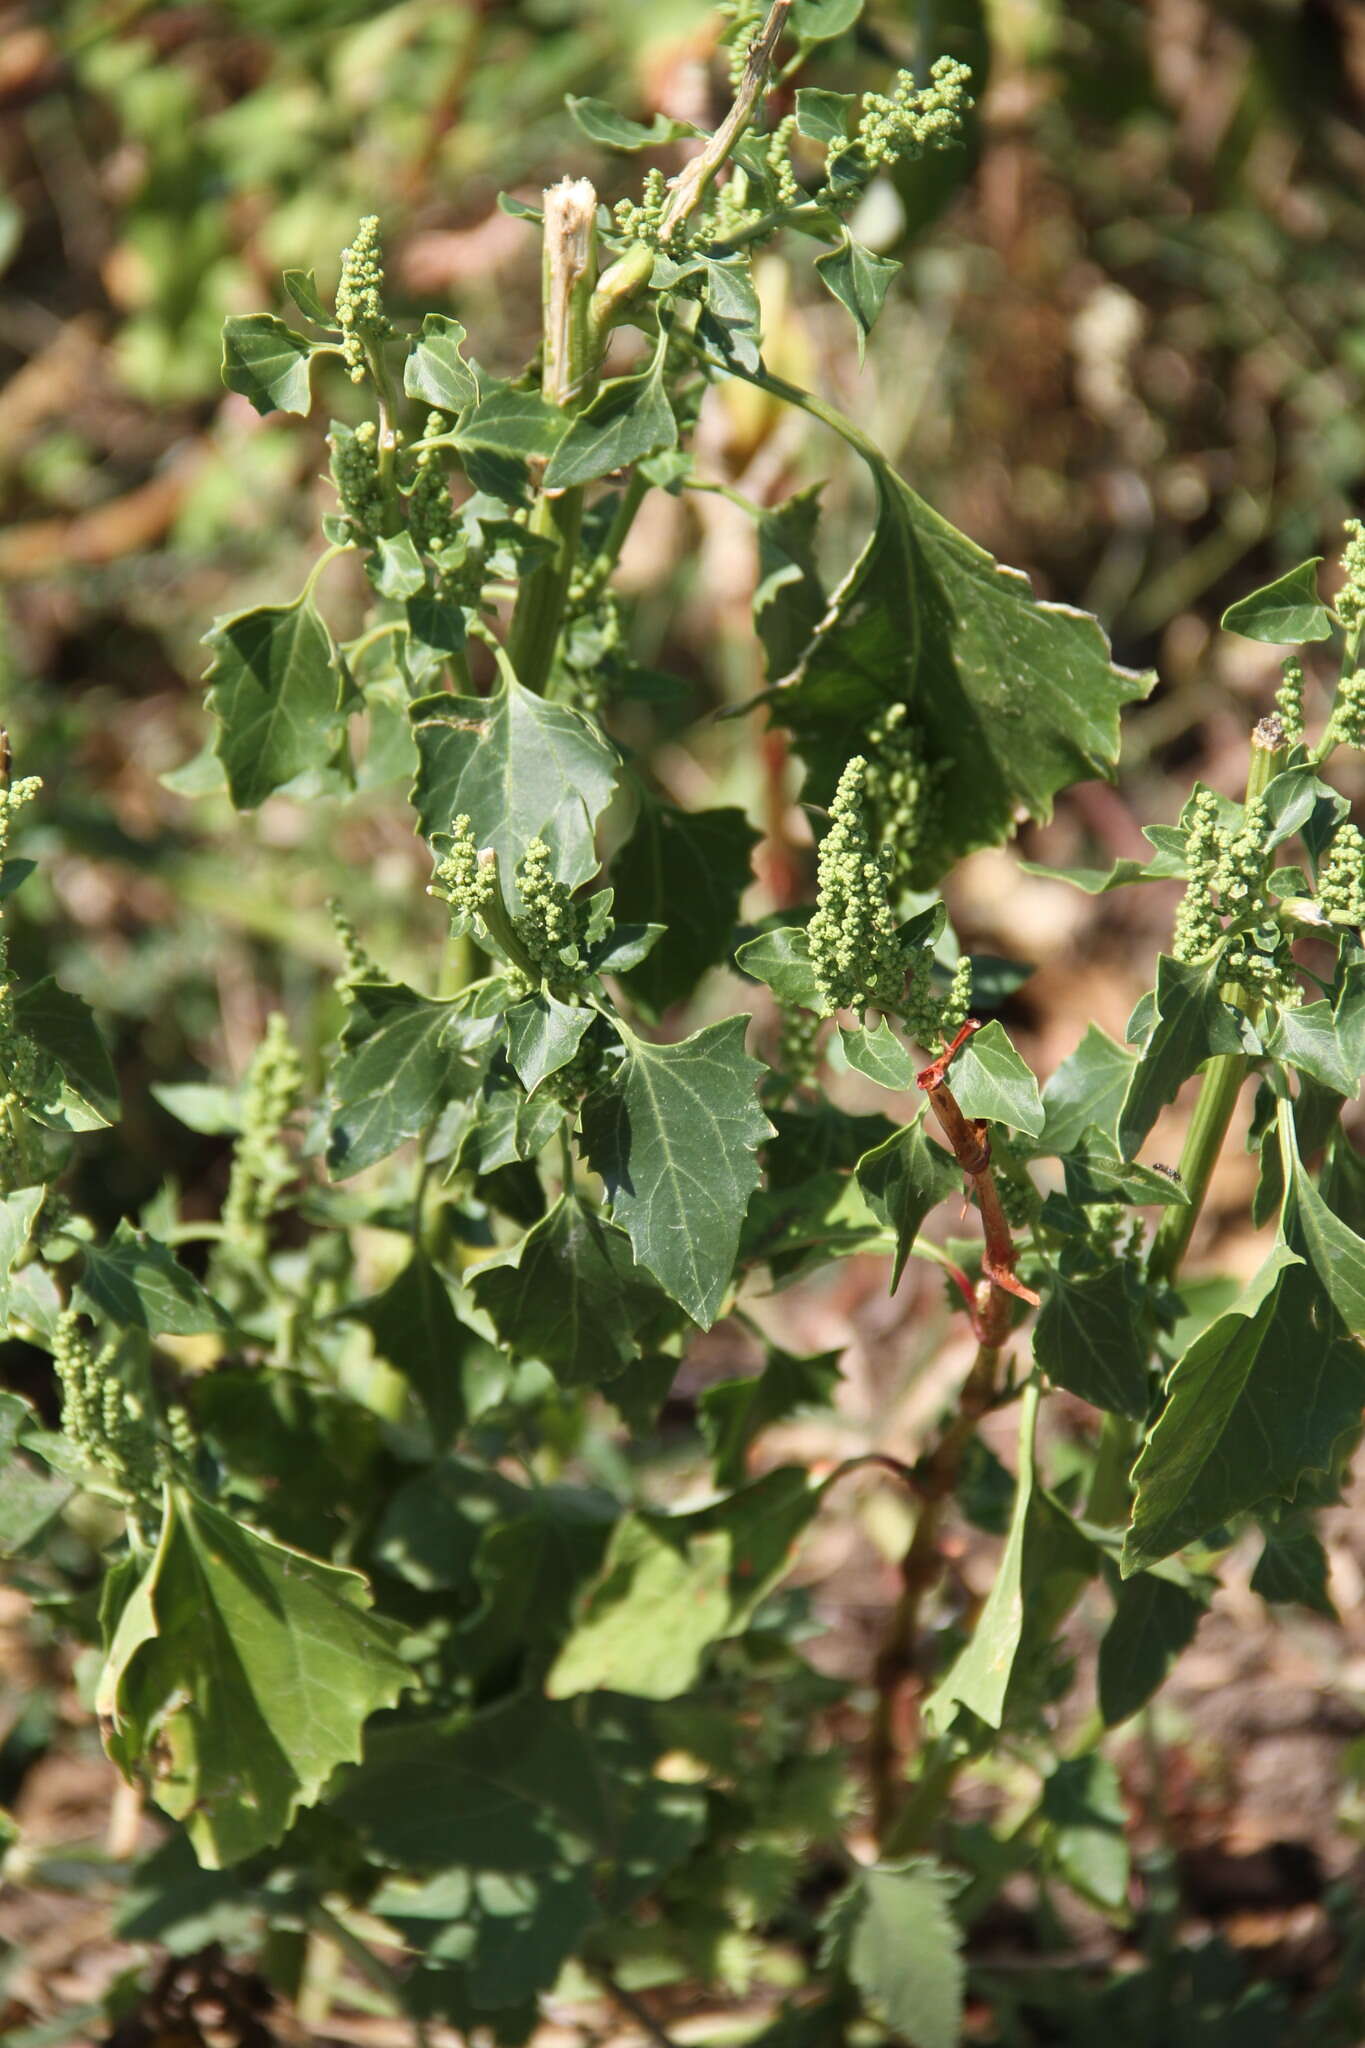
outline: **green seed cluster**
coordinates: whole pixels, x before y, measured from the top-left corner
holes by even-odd
[[[810,955],[827,1015],[841,1009],[862,1009],[873,1003],[898,1008],[904,986],[907,967],[889,898],[889,879],[886,863],[870,832],[866,787],[868,762],[856,755],[843,770],[831,809],[831,823],[818,852],[818,905],[808,930]]]
[[[344,911],[338,899],[332,897],[326,905],[343,955],[343,972],[334,979],[333,987],[345,999],[357,983],[384,979],[382,972],[363,946],[352,922]]]
[[[737,91],[743,78],[751,45],[762,23],[764,12],[763,0],[731,0],[720,10],[730,18],[722,38],[727,48],[729,80],[732,91]]]
[[[278,1012],[271,1014],[263,1040],[248,1069],[244,1087],[243,1128],[236,1145],[222,1216],[226,1243],[259,1258],[265,1253],[267,1225],[296,1169],[282,1134],[301,1097],[303,1076],[300,1059],[289,1038],[286,1018]]]
[[[19,1025],[14,1003],[14,983],[8,969],[8,943],[0,921],[0,1087],[0,1195],[34,1182],[40,1175],[23,1107],[38,1094],[50,1062]],[[26,777],[0,787],[0,862],[7,853],[13,821],[18,812],[35,798],[42,786],[39,777]]]
[[[456,544],[463,536],[450,496],[445,470],[438,450],[427,448],[417,453],[414,479],[408,500],[408,524],[414,543],[420,552],[433,555]],[[447,423],[443,414],[434,410],[428,415],[423,438],[431,439],[445,432]]]
[[[1275,696],[1276,708],[1283,727],[1286,744],[1293,745],[1304,739],[1304,672],[1302,662],[1296,657],[1291,657],[1283,663],[1281,685]]]
[[[793,140],[796,133],[796,118],[794,114],[785,117],[774,130],[768,144],[766,155],[767,165],[775,180],[777,205],[788,208],[795,207],[802,201],[804,195],[796,175],[792,159]]]
[[[517,867],[516,879],[523,910],[513,919],[516,935],[536,978],[561,997],[580,992],[587,978],[581,955],[585,915],[574,902],[569,887],[554,878],[551,850],[542,839],[530,843]]]
[[[393,333],[383,305],[384,272],[381,264],[379,218],[371,214],[360,221],[353,243],[342,252],[341,271],[336,298],[336,316],[342,335],[343,352],[352,382],[360,383],[367,372],[367,351]]]
[[[929,947],[920,950],[911,963],[902,1014],[911,1037],[922,1047],[932,1050],[950,1042],[966,1021],[970,1011],[972,987],[971,960],[964,955],[957,963],[948,989],[941,998],[933,987],[933,957]]]
[[[109,1345],[96,1357],[82,1331],[78,1315],[69,1309],[59,1317],[53,1339],[53,1363],[62,1392],[62,1429],[78,1452],[107,1475],[110,1485],[130,1512],[152,1506],[160,1492],[157,1447],[152,1425],[115,1370],[115,1348]]]
[[[876,839],[896,885],[907,885],[919,851],[933,822],[945,766],[927,761],[924,734],[903,703],[892,703],[868,730],[869,762],[866,780],[867,801],[873,817]]]
[[[1224,914],[1241,923],[1266,909],[1264,887],[1265,843],[1269,828],[1267,809],[1263,798],[1254,798],[1245,805],[1241,824],[1236,833],[1226,838],[1218,864],[1215,880]]]
[[[895,162],[951,147],[959,141],[965,116],[971,107],[969,67],[945,55],[932,64],[929,85],[919,88],[911,71],[899,71],[889,95],[870,93],[863,98],[857,139],[867,163],[873,170],[891,166]]]
[[[1321,908],[1333,922],[1359,928],[1365,925],[1365,836],[1355,824],[1348,821],[1339,826],[1332,840],[1328,860],[1319,878],[1318,893]]]
[[[784,1004],[780,1006],[780,1031],[778,1048],[777,1067],[792,1087],[798,1087],[810,1079],[820,1064],[820,1044],[823,1020],[814,1013],[794,1005]]]
[[[1213,896],[1225,848],[1217,800],[1213,792],[1202,788],[1192,800],[1186,832],[1185,855],[1188,872],[1187,888],[1175,916],[1172,953],[1177,960],[1190,963],[1206,957],[1221,940],[1223,927]]]
[[[1329,745],[1345,745],[1365,751],[1365,668],[1359,668],[1340,679],[1326,737]]]
[[[1347,537],[1341,558],[1344,580],[1335,600],[1335,607],[1338,618],[1349,633],[1355,633],[1365,620],[1365,523],[1358,519],[1344,521],[1344,530]]]
[[[358,540],[374,539],[383,529],[385,510],[384,491],[380,480],[378,454],[378,429],[373,421],[365,421],[353,431],[336,422],[328,435],[331,473],[340,505]]]
[[[619,199],[613,207],[613,218],[618,231],[624,238],[656,248],[660,246],[660,228],[669,198],[665,175],[656,165],[646,173],[639,203],[626,198]]]
[[[442,894],[459,914],[468,919],[480,918],[491,903],[496,889],[496,873],[493,861],[481,862],[470,817],[463,813],[452,822],[449,847],[436,866],[434,893]]]

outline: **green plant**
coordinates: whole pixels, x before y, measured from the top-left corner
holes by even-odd
[[[1244,797],[1196,789],[1176,825],[1149,827],[1152,858],[1067,877],[1089,891],[1183,880],[1173,939],[1121,1046],[1094,1027],[1040,1090],[935,893],[960,861],[1118,760],[1120,712],[1148,683],[1114,666],[1094,620],[1043,602],[922,503],[849,419],[764,367],[752,252],[795,231],[865,346],[895,268],[855,240],[851,211],[885,164],[950,148],[968,100],[958,64],[861,100],[810,87],[765,131],[764,92],[788,26],[799,61],[858,14],[838,0],[778,0],[764,21],[737,7],[734,109],[678,174],[608,212],[582,178],[545,193],[543,345],[531,372],[499,378],[466,352],[461,323],[434,312],[404,341],[386,313],[379,221],[360,223],[330,309],[306,272],[285,277],[303,327],[265,313],[228,320],[223,375],[260,410],[305,413],[332,357],[373,411],[329,435],[338,508],[301,594],[219,619],[209,637],[214,774],[240,809],[408,779],[442,917],[422,987],[395,980],[339,909],[339,1035],[316,1075],[274,1018],[239,1096],[204,1085],[163,1092],[190,1127],[236,1132],[220,1220],[182,1217],[172,1188],[102,1243],[59,1186],[80,1136],[117,1116],[115,1075],[89,1011],[50,980],[0,995],[7,1087],[0,1262],[10,1332],[54,1357],[63,1431],[6,1394],[5,1545],[37,1559],[77,1493],[109,1503],[96,1700],[112,1757],[178,1827],[137,1874],[123,1929],[188,1947],[225,1928],[307,2001],[318,1949],[336,1948],[406,2014],[525,2041],[545,1993],[574,1965],[637,2013],[639,1987],[682,1979],[792,1994],[765,2041],[957,2040],[964,1992],[963,1933],[1026,1864],[1122,1923],[1131,1871],[1107,1732],[1144,1708],[1196,1628],[1238,1524],[1264,1522],[1266,1597],[1325,1583],[1311,1511],[1337,1495],[1365,1392],[1365,1182],[1340,1120],[1365,1065],[1362,839],[1322,769],[1361,741],[1365,573],[1353,538],[1333,611],[1309,562],[1232,608],[1228,628],[1267,642],[1340,646],[1333,708],[1311,744],[1298,669],[1252,736]],[[690,432],[712,384],[738,378],[834,432],[868,469],[876,524],[854,568],[826,590],[813,492],[754,515],[764,711],[791,739],[820,839],[815,903],[741,921],[755,834],[737,808],[685,809],[665,794],[649,744],[680,735],[680,693],[638,662],[612,576],[647,493],[707,490]],[[941,1265],[976,1350],[950,1414],[913,1464],[877,1447],[824,1471],[764,1460],[763,1432],[836,1392],[835,1358],[791,1355],[766,1332],[766,1296],[857,1250]],[[906,1489],[915,1519],[866,1699],[852,1701],[804,1657],[811,1607],[787,1571],[833,1488],[875,1465]],[[1250,1079],[1265,1262],[1239,1297],[1210,1316],[1182,1291],[1184,1260],[1218,1159]],[[707,1388],[695,1415],[714,1483],[691,1501],[638,1461],[694,1335],[731,1320],[757,1366]],[[1157,1942],[1149,1969],[1062,2009],[1067,2039],[1138,2038],[1193,1974]],[[1095,1715],[1061,1738],[1070,1612],[1092,1585],[1111,1598]],[[994,1585],[976,1616],[944,1589],[943,1520],[954,1504],[1005,1538]],[[1032,1789],[1006,1832],[954,1823],[954,1784],[1009,1759]],[[778,1013],[768,1060],[705,977],[731,959]],[[338,644],[316,592],[342,562],[364,568],[371,616]],[[634,151],[696,134],[576,102],[590,139]],[[1054,1472],[1038,1413],[1058,1388],[1103,1418]],[[1199,1090],[1178,1171],[1139,1161],[1158,1116],[1196,1074]],[[901,1122],[840,1107],[841,1069],[882,1088]],[[980,1231],[940,1245],[924,1225],[967,1190]],[[1018,1407],[1013,1474],[981,1442],[985,1417]],[[0,829],[36,794],[5,769]],[[1010,1997],[986,1984],[999,2039],[1013,2039]]]

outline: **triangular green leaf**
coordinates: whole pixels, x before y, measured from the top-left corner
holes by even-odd
[[[597,870],[593,827],[614,791],[617,752],[591,722],[570,707],[548,703],[507,678],[486,698],[465,698],[443,693],[421,699],[411,707],[421,768],[412,794],[424,836],[447,833],[457,815],[469,815],[477,845],[497,851],[504,887],[510,890],[516,866],[529,844],[539,836],[552,848],[557,878],[575,887]]]
[[[425,1130],[448,1099],[468,1097],[480,1078],[482,1063],[477,1056],[497,1027],[497,1018],[472,1015],[461,1003],[424,998],[400,983],[362,983],[351,986],[351,1006],[341,1038],[342,1054],[330,1075],[327,1162],[331,1172],[345,1177],[373,1164]]]
[[[430,312],[424,318],[421,336],[412,346],[404,368],[404,390],[407,395],[443,412],[458,414],[479,398],[478,376],[461,351],[467,332],[458,320]]]
[[[1220,976],[1216,960],[1186,964],[1163,954],[1159,959],[1154,1002],[1156,1020],[1132,1072],[1119,1115],[1118,1132],[1121,1155],[1130,1160],[1145,1140],[1163,1107],[1172,1102],[1181,1086],[1210,1055],[1238,1052],[1243,1048],[1236,1021],[1220,993]]]
[[[1231,1309],[1216,1318],[1183,1355],[1168,1378],[1164,1405],[1133,1472],[1137,1500],[1122,1559],[1125,1576],[1158,1561],[1242,1511],[1274,1497],[1291,1499],[1305,1474],[1330,1470],[1339,1448],[1357,1428],[1365,1392],[1365,1361],[1355,1345],[1320,1328],[1313,1317],[1316,1288],[1302,1260],[1281,1241]]]
[[[462,1368],[472,1337],[458,1319],[444,1278],[420,1248],[415,1248],[407,1264],[381,1293],[351,1310],[355,1319],[370,1328],[376,1351],[409,1380],[428,1417],[438,1446],[445,1448],[464,1421],[465,1407]]]
[[[608,381],[573,422],[551,458],[544,477],[544,488],[557,491],[582,485],[677,444],[678,429],[663,381],[667,336],[662,336],[652,364],[641,374]]]
[[[766,699],[775,718],[791,728],[812,770],[814,800],[827,802],[857,736],[893,702],[905,702],[925,737],[926,766],[941,776],[912,877],[915,886],[931,886],[962,854],[1009,837],[1021,808],[1044,820],[1059,788],[1112,770],[1119,748],[1119,707],[1146,692],[1147,680],[1113,668],[1099,624],[1083,614],[1034,600],[1024,576],[1000,566],[927,506],[859,440],[858,449],[874,468],[880,507],[877,528],[788,679]]]
[[[603,147],[632,151],[659,147],[670,142],[696,136],[700,131],[690,122],[672,119],[658,112],[647,125],[630,119],[602,100],[568,94],[565,103],[576,125],[587,138]]]
[[[614,859],[611,872],[616,893],[614,916],[640,924],[661,923],[667,927],[667,941],[622,977],[633,998],[656,1017],[691,993],[704,971],[724,960],[732,943],[742,894],[752,880],[751,853],[759,838],[740,809],[727,807],[688,813],[645,792],[634,831]]]
[[[252,809],[304,771],[332,768],[345,744],[348,685],[337,662],[330,634],[309,597],[287,605],[260,607],[218,619],[204,639],[214,656],[205,680],[211,684],[206,702],[219,723],[213,748],[223,765],[232,801],[238,809]]]
[[[319,346],[290,328],[274,315],[260,313],[227,318],[223,328],[222,380],[227,388],[246,397],[260,416],[278,410],[303,415],[311,408],[310,363]],[[322,352],[335,352],[328,344]]]
[[[960,1954],[961,1936],[949,1909],[955,1881],[930,1859],[919,1858],[906,1862],[864,1868],[836,1904],[831,1950],[859,1991],[870,2014],[898,2038],[922,2048],[956,2048],[960,2041],[966,1971]]]
[[[993,1020],[967,1040],[955,1057],[948,1072],[948,1082],[961,1110],[967,1117],[997,1122],[1036,1138],[1043,1131],[1045,1115],[1036,1079],[1011,1043],[1000,1022]]]
[[[543,1081],[566,1066],[574,1057],[596,1013],[589,1007],[568,1005],[546,992],[538,991],[506,1012],[507,1058],[528,1094],[533,1094]]]
[[[61,988],[50,976],[17,993],[14,1000],[15,1021],[52,1064],[43,1067],[35,1093],[24,1101],[27,1112],[48,1129],[76,1132],[102,1128],[118,1120],[120,1112],[119,1086],[110,1055],[87,1004],[79,997]]]
[[[1106,1726],[1114,1727],[1139,1711],[1161,1686],[1172,1663],[1193,1639],[1213,1588],[1213,1582],[1187,1584],[1166,1574],[1167,1568],[1130,1577],[1118,1588],[1114,1617],[1101,1641],[1098,1662],[1098,1688],[1101,1713]]]
[[[661,1329],[677,1319],[671,1303],[636,1264],[627,1234],[576,1196],[562,1197],[514,1248],[480,1264],[467,1278],[471,1295],[492,1322],[502,1343],[516,1358],[534,1358],[549,1366],[563,1385],[600,1385],[611,1379],[655,1340]]]
[[[1097,1273],[1071,1277],[1059,1272],[1050,1286],[1034,1331],[1034,1358],[1054,1383],[1101,1409],[1144,1420],[1150,1405],[1153,1384],[1148,1369],[1149,1345],[1141,1290],[1128,1267],[1117,1263]]]
[[[766,1428],[806,1408],[830,1406],[840,1378],[836,1350],[805,1358],[777,1350],[771,1352],[760,1376],[723,1381],[702,1391],[699,1407],[700,1426],[713,1454],[716,1485],[727,1487],[739,1486],[744,1480],[747,1449]]]
[[[1079,1147],[1088,1128],[1095,1126],[1116,1145],[1118,1117],[1137,1058],[1092,1023],[1075,1051],[1061,1063],[1043,1087],[1044,1126],[1038,1140],[1039,1150],[1051,1154],[1063,1154]]]
[[[1268,1602],[1299,1604],[1334,1621],[1341,1619],[1329,1590],[1329,1561],[1325,1549],[1308,1516],[1293,1514],[1266,1527],[1264,1548],[1251,1577],[1250,1588]]]
[[[858,1159],[856,1178],[874,1213],[896,1232],[896,1249],[891,1278],[891,1292],[897,1289],[917,1234],[930,1212],[961,1187],[961,1174],[953,1158],[926,1137],[921,1116]]]
[[[839,1026],[839,1038],[850,1067],[883,1088],[903,1093],[913,1088],[919,1064],[892,1031],[885,1016],[879,1018],[875,1028]]]
[[[743,1051],[748,1018],[734,1017],[702,1029],[677,1045],[651,1045],[622,1030],[627,1055],[614,1079],[586,1101],[581,1117],[588,1160],[605,1181],[615,1217],[628,1232],[638,1260],[703,1329],[711,1327],[729,1285],[748,1199],[760,1178],[755,1152],[773,1130],[756,1101],[755,1086],[762,1067]]]
[[[810,957],[808,933],[804,927],[778,927],[744,943],[735,952],[735,963],[743,973],[768,985],[780,1002],[819,1012],[824,1008],[824,998]]]
[[[773,508],[763,508],[756,518],[760,562],[753,603],[755,626],[764,649],[768,681],[777,683],[792,670],[811,641],[829,605],[815,554],[820,511],[820,485],[811,485]]]
[[[1285,1229],[1296,1243],[1300,1232],[1303,1246],[1322,1286],[1352,1337],[1365,1343],[1365,1241],[1334,1214],[1303,1167],[1298,1150],[1292,1105],[1283,1101],[1277,1106],[1282,1167],[1287,1187]]]
[[[107,1748],[125,1774],[144,1771],[157,1804],[185,1825],[202,1864],[214,1868],[236,1862],[281,1839],[300,1807],[315,1801],[338,1764],[359,1759],[361,1730],[370,1712],[394,1703],[411,1678],[397,1654],[400,1631],[368,1613],[369,1593],[362,1575],[324,1564],[250,1530],[182,1486],[170,1489],[157,1553],[123,1609],[98,1687],[96,1709],[108,1727]]]
[[[902,267],[899,260],[877,255],[844,229],[840,244],[816,259],[814,267],[828,290],[846,309],[854,320],[857,337],[859,362],[864,361],[866,341],[882,309],[891,279]]]
[[[144,1330],[153,1335],[184,1335],[220,1331],[227,1323],[226,1315],[193,1275],[180,1265],[171,1249],[123,1219],[105,1247],[90,1245],[83,1248],[83,1274],[73,1296],[74,1304],[93,1316],[103,1316],[122,1327]]]
[[[1322,557],[1314,557],[1230,606],[1221,617],[1221,628],[1264,643],[1300,645],[1329,639],[1332,628],[1331,614],[1318,598],[1316,572]]]

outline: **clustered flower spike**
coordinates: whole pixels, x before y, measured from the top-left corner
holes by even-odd
[[[337,993],[346,999],[356,984],[383,979],[382,972],[362,945],[354,925],[337,898],[328,900],[327,908],[343,954],[344,968],[333,984]]]
[[[462,813],[452,823],[449,847],[438,863],[435,872],[435,893],[443,894],[457,912],[465,918],[479,918],[490,905],[496,888],[496,876],[493,861],[481,862],[470,816]]]
[[[894,702],[874,723],[868,733],[869,758],[865,787],[876,839],[895,885],[906,884],[934,816],[945,766],[927,761],[923,733],[902,702]]]
[[[417,454],[415,474],[408,501],[409,529],[418,551],[431,555],[456,544],[462,536],[439,451],[427,447]],[[428,414],[423,438],[429,440],[443,434],[448,426],[445,416],[437,410]]]
[[[616,229],[624,238],[654,247],[659,245],[661,223],[668,204],[669,196],[664,172],[656,166],[647,171],[639,204],[624,197],[612,208]]]
[[[1275,703],[1282,725],[1286,744],[1293,745],[1304,739],[1304,673],[1302,662],[1296,657],[1291,657],[1283,663],[1281,688],[1276,692]]]
[[[1339,826],[1332,840],[1328,859],[1319,878],[1318,895],[1321,908],[1332,922],[1359,928],[1365,925],[1365,836],[1355,824],[1348,821]]]
[[[831,809],[831,823],[818,852],[818,906],[808,929],[810,955],[827,1014],[846,1008],[864,1009],[869,1003],[899,1004],[907,970],[889,898],[886,865],[870,834],[866,798],[867,760],[856,755],[843,770]]]
[[[796,176],[791,156],[793,138],[796,132],[796,118],[793,114],[785,117],[774,130],[768,144],[766,156],[767,164],[775,179],[777,204],[783,207],[796,207],[804,196]]]
[[[1355,632],[1365,620],[1365,523],[1358,519],[1344,521],[1344,530],[1347,537],[1341,558],[1344,580],[1335,600],[1336,614],[1348,632]]]
[[[360,221],[353,243],[342,252],[341,271],[336,297],[336,316],[342,335],[343,354],[353,382],[360,383],[366,374],[368,349],[387,338],[393,331],[383,307],[384,272],[380,258],[380,225],[378,216],[370,215]]]
[[[1194,962],[1207,956],[1222,939],[1223,925],[1212,897],[1224,851],[1224,836],[1219,823],[1219,805],[1213,791],[1200,788],[1189,807],[1185,846],[1188,883],[1174,920],[1173,956],[1181,962]]]
[[[794,1004],[781,1004],[780,1009],[780,1031],[777,1062],[778,1069],[792,1087],[797,1087],[810,1079],[820,1062],[820,1040],[823,1020],[813,1013]]]
[[[382,530],[385,511],[384,495],[379,473],[377,429],[373,421],[365,421],[353,431],[337,422],[333,424],[328,437],[331,454],[331,472],[341,508],[359,539],[373,538]]]
[[[1359,668],[1340,679],[1326,737],[1329,745],[1345,745],[1365,750],[1365,668]],[[1365,582],[1365,570],[1361,574]]]
[[[585,920],[568,887],[554,878],[550,846],[538,838],[530,843],[517,867],[516,879],[523,910],[514,920],[517,937],[538,978],[558,994],[578,992],[586,978],[580,955]]]
[[[24,1102],[35,1095],[46,1066],[44,1055],[19,1025],[14,1002],[14,989],[8,966],[8,943],[0,919],[0,1089],[0,1196],[32,1182],[39,1176],[23,1113]],[[40,792],[41,779],[29,776],[0,786],[0,862],[6,855],[14,816]]]
[[[874,168],[884,168],[904,159],[953,146],[959,141],[964,119],[972,104],[968,89],[971,77],[969,67],[945,55],[931,66],[930,84],[920,89],[910,71],[899,72],[889,95],[870,93],[863,98],[857,138],[867,162]]]
[[[290,1040],[285,1016],[275,1011],[268,1021],[265,1037],[250,1063],[244,1085],[242,1130],[236,1145],[222,1216],[226,1244],[255,1256],[264,1255],[266,1227],[286,1186],[294,1176],[295,1164],[281,1136],[301,1096],[303,1076],[300,1059]]]
[[[97,1358],[83,1333],[77,1313],[67,1309],[58,1319],[53,1340],[53,1363],[62,1392],[62,1429],[78,1451],[106,1474],[111,1487],[132,1517],[153,1507],[159,1494],[159,1459],[152,1425],[115,1370],[115,1347],[107,1345]]]
[[[1270,825],[1264,798],[1255,798],[1246,803],[1238,832],[1225,839],[1215,878],[1224,914],[1241,922],[1265,909],[1264,887],[1265,843]]]

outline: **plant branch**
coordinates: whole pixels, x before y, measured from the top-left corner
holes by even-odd
[[[793,0],[773,0],[764,24],[749,51],[744,73],[734,102],[724,121],[698,156],[689,162],[677,176],[659,228],[660,240],[667,244],[677,228],[693,214],[748,126],[764,90],[775,52],[786,25]]]
[[[876,1696],[868,1738],[867,1752],[877,1838],[884,1843],[898,1815],[904,1778],[904,1744],[900,1726],[902,1688],[916,1674],[915,1649],[923,1603],[936,1584],[940,1573],[939,1533],[943,1504],[955,1489],[964,1455],[983,1416],[995,1403],[1001,1355],[999,1346],[982,1343],[960,1391],[957,1409],[932,1451],[914,1467],[915,1482],[923,1502],[909,1546],[901,1562],[899,1593],[874,1663],[873,1680]]]
[[[1036,1308],[1040,1297],[1016,1278],[1013,1270],[1018,1254],[994,1181],[987,1124],[966,1118],[945,1079],[953,1055],[979,1026],[969,1020],[947,1051],[918,1074],[917,1081],[969,1185],[981,1215],[984,1235],[983,1268],[986,1279],[984,1298],[977,1300],[972,1321],[980,1343],[999,1348],[1008,1334],[1011,1317],[1010,1296]]]
[[[652,2017],[640,2001],[605,1968],[597,1968],[592,1972],[616,2004],[633,2019],[656,2048],[677,2048],[672,2039]]]
[[[590,181],[566,179],[544,192],[542,396],[560,409],[575,409],[592,395],[600,357],[592,338],[591,304],[596,283],[596,193]],[[530,517],[529,531],[551,542],[553,553],[522,582],[508,634],[507,652],[518,681],[535,694],[543,694],[550,677],[581,532],[583,493],[581,486],[556,493],[540,491]]]

